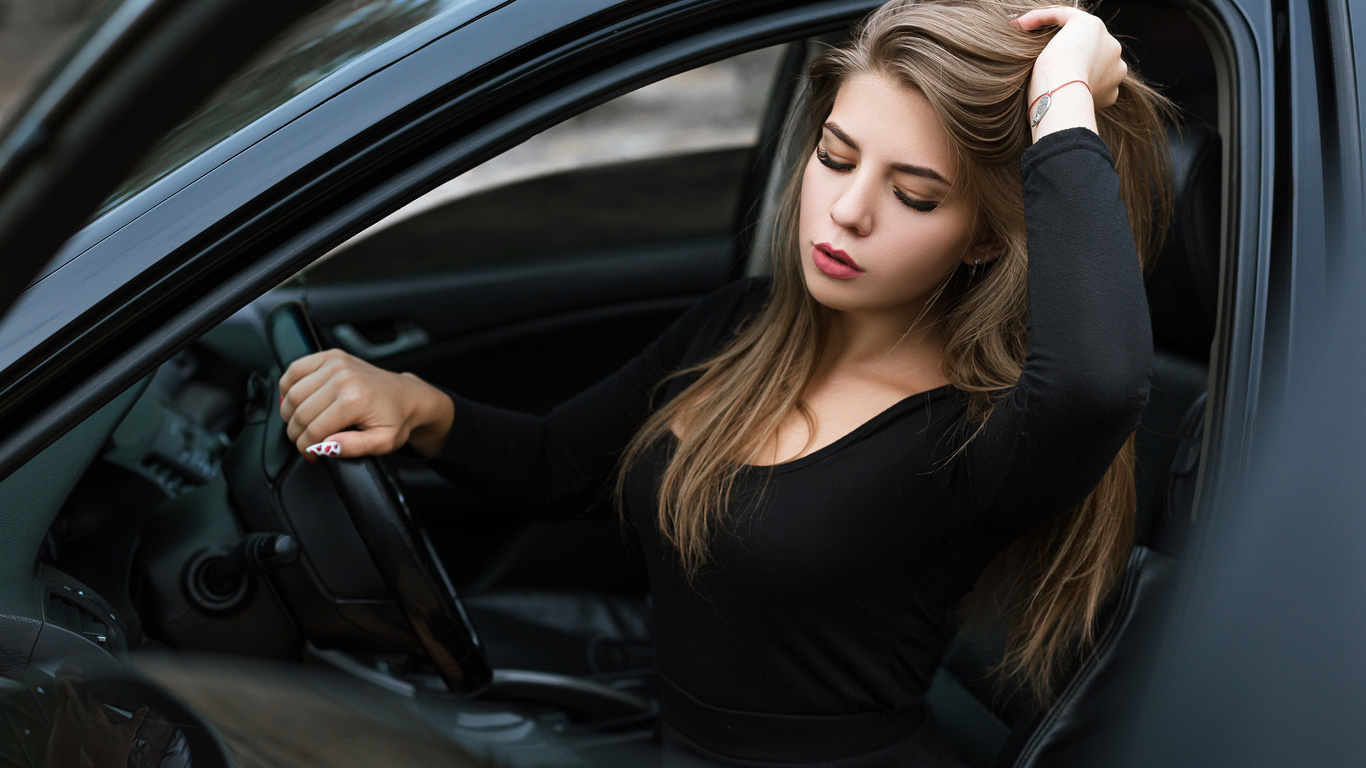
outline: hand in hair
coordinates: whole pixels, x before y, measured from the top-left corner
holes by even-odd
[[[1030,31],[1052,26],[1059,28],[1036,60],[1029,87],[1028,102],[1032,106],[1043,93],[1058,89],[1052,96],[1052,103],[1044,117],[1034,129],[1035,140],[1048,133],[1070,127],[1081,126],[1096,130],[1094,111],[1115,104],[1119,87],[1129,70],[1121,57],[1122,47],[1097,17],[1073,7],[1055,6],[1028,12],[1015,20],[1021,28]],[[1087,85],[1063,85],[1078,79]]]
[[[280,414],[287,423],[287,434],[301,452],[325,441],[336,441],[342,457],[388,454],[408,444],[424,456],[434,455],[444,442],[452,423],[454,407],[448,395],[411,374],[389,372],[335,349],[309,355],[293,362],[280,379]]]

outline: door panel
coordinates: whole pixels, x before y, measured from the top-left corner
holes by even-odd
[[[546,262],[474,270],[431,277],[406,277],[360,284],[308,287],[309,306],[320,329],[336,338],[338,326],[349,326],[376,346],[394,343],[404,332],[419,329],[428,341],[419,347],[372,361],[387,368],[409,371],[489,403],[539,413],[616,369],[696,299],[720,286],[728,277],[729,261],[726,238],[715,237],[659,246],[636,253],[587,254]]]

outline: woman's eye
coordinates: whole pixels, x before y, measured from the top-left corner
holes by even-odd
[[[899,189],[893,188],[894,194],[899,201],[908,207],[920,212],[929,212],[935,210],[940,203],[933,201],[920,200],[910,197]],[[852,163],[836,162],[825,149],[817,146],[815,153],[818,160],[821,164],[833,170],[842,172],[851,170],[856,166]]]
[[[907,195],[899,189],[894,189],[894,194],[898,200],[908,207],[921,212],[930,212],[937,208],[939,203],[934,201],[918,200]]]
[[[823,149],[818,147],[816,150],[816,155],[819,162],[827,167],[837,171],[846,171],[854,169],[854,165],[850,163],[842,163],[834,161],[830,156],[828,152]]]

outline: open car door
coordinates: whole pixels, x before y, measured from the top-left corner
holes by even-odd
[[[271,0],[132,0],[110,4],[19,111],[0,137],[0,316],[4,315],[48,261],[159,140],[200,105],[208,95],[286,27],[318,5],[310,0],[282,3]],[[22,679],[41,650],[61,643],[61,635],[17,605],[28,598],[0,587],[0,690],[12,694],[11,681]],[[0,556],[0,584],[28,584],[33,579],[33,560]],[[6,539],[22,538],[24,520],[14,520],[0,508],[0,527]],[[0,412],[32,411],[21,393],[8,392]],[[12,724],[22,721],[23,712],[6,707],[12,696],[0,701],[0,714]],[[0,474],[3,479],[26,457],[18,456]],[[168,700],[157,706],[174,716],[176,705]],[[0,391],[11,389],[5,375]],[[30,733],[16,725],[12,733]]]
[[[316,0],[282,3],[265,0],[130,0],[111,4],[16,115],[0,140],[0,252],[5,255],[0,282],[0,313],[4,312],[57,250],[162,137],[200,105],[210,93],[286,27],[320,4]]]

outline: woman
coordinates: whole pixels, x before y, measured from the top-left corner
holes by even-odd
[[[283,375],[281,413],[300,450],[325,455],[383,454],[409,444],[450,475],[555,496],[615,483],[622,509],[637,530],[650,565],[664,742],[731,764],[926,765],[952,762],[926,722],[922,699],[964,599],[1005,614],[1010,640],[1004,668],[1047,702],[1060,665],[1089,640],[1095,613],[1129,551],[1134,507],[1132,434],[1146,399],[1151,342],[1139,260],[1159,242],[1164,101],[1125,69],[1118,44],[1096,18],[1075,8],[974,0],[896,1],[875,12],[846,44],[823,53],[811,66],[795,136],[802,154],[778,211],[772,279],[730,285],[697,305],[619,372],[539,419],[476,405],[405,374],[389,374],[333,350],[298,361]]]

